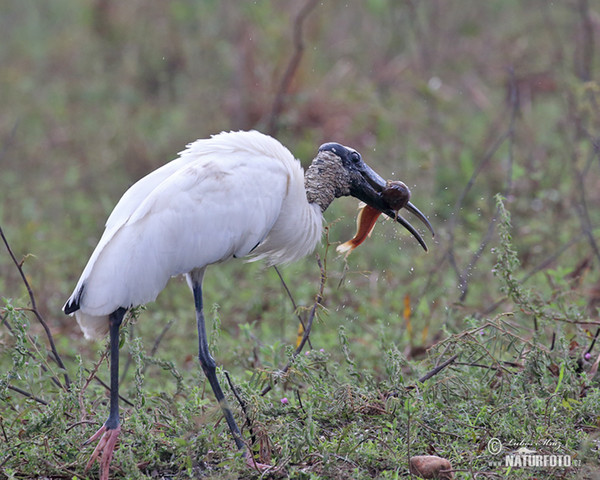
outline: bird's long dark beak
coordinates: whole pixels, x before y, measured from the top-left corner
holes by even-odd
[[[428,247],[422,237],[416,229],[405,219],[396,212],[392,210],[386,210],[382,212],[389,217],[395,220],[402,225],[414,236],[425,251],[428,251]],[[428,220],[422,212],[409,201],[404,208],[405,208],[415,215],[420,220],[424,223],[433,236],[436,236],[433,228]]]
[[[389,185],[383,178],[362,161],[358,170],[362,178],[355,182],[351,189],[351,195],[360,200],[396,221],[406,228],[416,239],[425,251],[428,251],[427,245],[420,234],[408,221],[398,214],[384,198],[383,193]],[[410,196],[410,192],[407,187],[406,192],[406,201],[402,206],[423,222],[432,235],[435,236],[434,230],[431,224],[425,215],[413,204],[409,200]]]

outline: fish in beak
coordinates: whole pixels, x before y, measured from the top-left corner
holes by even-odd
[[[395,181],[386,181],[366,164],[359,153],[355,150],[336,143],[328,143],[321,146],[319,151],[331,151],[339,157],[350,179],[349,194],[362,202],[359,211],[357,219],[357,231],[354,238],[336,247],[339,252],[348,254],[367,238],[373,229],[377,219],[382,214],[388,216],[402,225],[415,237],[424,250],[428,251],[427,245],[418,231],[405,219],[398,212],[403,209],[407,210],[419,219],[434,236],[435,232],[427,218],[410,200],[411,192],[403,182]]]

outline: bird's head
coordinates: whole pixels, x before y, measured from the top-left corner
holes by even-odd
[[[421,220],[433,235],[434,231],[430,223],[422,212],[410,202],[410,190],[403,182],[387,182],[364,162],[360,153],[353,149],[340,144],[331,142],[322,144],[315,159],[305,173],[305,186],[309,202],[318,204],[323,212],[335,198],[343,196],[352,196],[362,201],[373,211],[384,214],[402,224],[417,240],[426,251],[427,246],[418,231],[406,220],[397,213],[400,208],[404,208]],[[367,217],[359,216],[359,230],[361,230],[360,220],[367,221]]]

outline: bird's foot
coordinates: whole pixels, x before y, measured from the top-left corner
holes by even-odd
[[[113,429],[108,429],[104,424],[98,431],[83,444],[85,446],[99,439],[100,439],[89,460],[85,468],[85,472],[89,469],[96,459],[100,456],[100,480],[108,480],[109,476],[109,469],[113,454],[120,432],[120,425]]]
[[[254,458],[252,452],[248,446],[245,447],[244,459],[248,467],[262,473],[266,472],[268,470],[274,471],[275,467],[271,465],[257,462]]]
[[[245,457],[246,465],[251,468],[256,470],[261,473],[274,469],[274,467],[270,465],[257,462],[255,460],[252,455],[250,451],[247,451]]]

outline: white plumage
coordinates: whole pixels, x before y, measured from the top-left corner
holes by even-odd
[[[99,440],[86,468],[100,457],[101,480],[108,480],[110,462],[120,433],[119,402],[119,329],[127,309],[154,300],[172,276],[185,273],[193,293],[198,335],[198,358],[223,413],[238,449],[244,451],[248,465],[262,471],[269,466],[254,462],[225,398],[216,374],[216,363],[210,354],[203,311],[202,282],[206,266],[236,257],[249,257],[253,260],[264,259],[271,265],[297,260],[313,250],[322,234],[322,214],[334,199],[343,196],[353,196],[369,205],[371,214],[359,217],[373,220],[381,213],[393,218],[407,228],[426,250],[426,245],[418,232],[396,210],[403,207],[415,215],[434,233],[428,220],[409,200],[410,194],[407,188],[400,203],[390,185],[367,165],[355,150],[333,142],[322,145],[306,173],[288,150],[271,137],[253,131],[224,133],[191,144],[174,160],[141,179],[124,194],[107,221],[105,231],[90,258],[73,293],[63,308],[66,314],[74,313],[86,338],[98,338],[110,331],[110,413],[105,423],[86,443]]]
[[[127,308],[153,301],[171,277],[235,257],[244,257],[251,254],[253,260],[264,259],[270,264],[286,263],[299,259],[312,251],[320,239],[322,230],[322,211],[316,203],[309,204],[304,186],[304,173],[299,161],[275,139],[255,131],[224,133],[192,143],[176,159],[144,177],[127,190],[107,220],[105,230],[66,305],[79,304],[75,316],[86,338],[99,338],[108,332],[108,316],[119,307]]]

